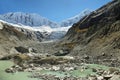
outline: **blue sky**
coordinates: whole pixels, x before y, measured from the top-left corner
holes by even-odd
[[[82,11],[86,9],[95,10],[105,4],[109,2],[110,1],[112,0],[0,0],[0,14],[2,14],[10,12],[20,12],[35,13],[40,14],[40,15],[49,19],[53,21],[59,22],[63,20],[74,16],[78,14]]]

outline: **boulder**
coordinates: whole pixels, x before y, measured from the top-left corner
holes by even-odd
[[[91,58],[87,55],[86,54],[83,58],[87,60],[87,59]]]
[[[37,53],[37,50],[33,48],[29,47],[31,48],[28,48],[30,54],[31,53]]]
[[[97,72],[97,69],[93,68],[92,69],[93,72]]]
[[[88,80],[97,80],[97,77],[94,75],[92,75],[88,77]]]
[[[109,80],[113,75],[105,75],[102,77],[106,80]]]
[[[56,53],[53,54],[56,56],[64,56],[70,53],[71,52],[67,49],[62,49],[60,50]]]
[[[109,80],[120,80],[120,75],[115,75]]]
[[[11,73],[17,72],[12,68],[8,68],[4,70],[6,71],[4,72]]]
[[[60,67],[54,66],[53,65],[52,70],[56,71],[60,70]]]
[[[15,47],[16,50],[21,53],[29,53],[29,49],[25,47],[19,46],[20,47]]]
[[[97,80],[104,80],[103,76],[99,76],[98,75]]]
[[[120,72],[119,69],[113,68],[109,68],[108,71],[109,74],[113,74],[115,72]]]

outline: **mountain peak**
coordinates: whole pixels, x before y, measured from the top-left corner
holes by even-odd
[[[8,22],[16,24],[20,24],[33,27],[38,26],[36,27],[40,26],[44,26],[43,25],[52,27],[56,27],[60,26],[56,23],[52,21],[50,21],[50,20],[35,13],[31,14],[31,13],[15,12],[14,13],[12,12],[8,13],[5,14],[1,15],[0,14],[0,19],[1,19]]]
[[[72,26],[73,24],[77,22],[85,16],[90,14],[92,11],[93,10],[88,9],[84,9],[86,10],[83,10],[80,14],[76,15],[75,16],[62,21],[60,24],[62,27],[68,26]]]

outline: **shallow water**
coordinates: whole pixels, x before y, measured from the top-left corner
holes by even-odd
[[[6,74],[5,69],[10,67],[14,64],[10,61],[0,61],[0,80],[39,80],[35,78],[31,78],[27,77],[32,74],[31,73],[25,72],[9,73],[7,73]]]
[[[108,69],[108,67],[102,65],[92,64],[87,64],[84,66],[88,66],[89,68],[83,71],[81,71],[81,68],[78,68],[78,70],[70,71],[66,72],[60,71],[52,71],[46,70],[36,71],[39,72],[41,74],[47,75],[52,74],[50,75],[55,75],[59,77],[71,76],[78,77],[85,77],[90,74],[97,74],[93,72],[92,73],[92,68],[94,68],[99,69],[97,68],[101,69],[105,69],[104,70]],[[43,79],[31,78],[27,76],[32,76],[32,73],[28,72],[23,72],[11,73],[7,73],[6,74],[5,69],[11,67],[13,64],[13,62],[9,61],[0,61],[0,80],[41,80]]]

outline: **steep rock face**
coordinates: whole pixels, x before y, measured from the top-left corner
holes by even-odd
[[[52,27],[56,27],[60,26],[56,23],[47,19],[48,18],[45,18],[37,14],[32,14],[20,12],[11,13],[13,12],[9,13],[1,15],[0,14],[0,19],[8,22],[11,23],[22,25],[21,24],[23,25],[35,27],[35,26],[39,27],[37,26],[43,26],[43,25]]]
[[[118,0],[112,0],[114,1],[110,2],[97,10],[92,12],[91,14],[82,18],[79,22],[74,24],[69,30],[66,35],[64,39],[64,42],[77,42],[76,46],[74,48],[72,53],[74,53],[73,55],[80,54],[86,54],[93,55],[91,54],[98,55],[102,53],[105,53],[110,55],[110,54],[115,56],[119,55],[120,56],[119,52],[120,52],[119,48],[120,46],[120,1]],[[75,53],[73,52],[75,51]]]

